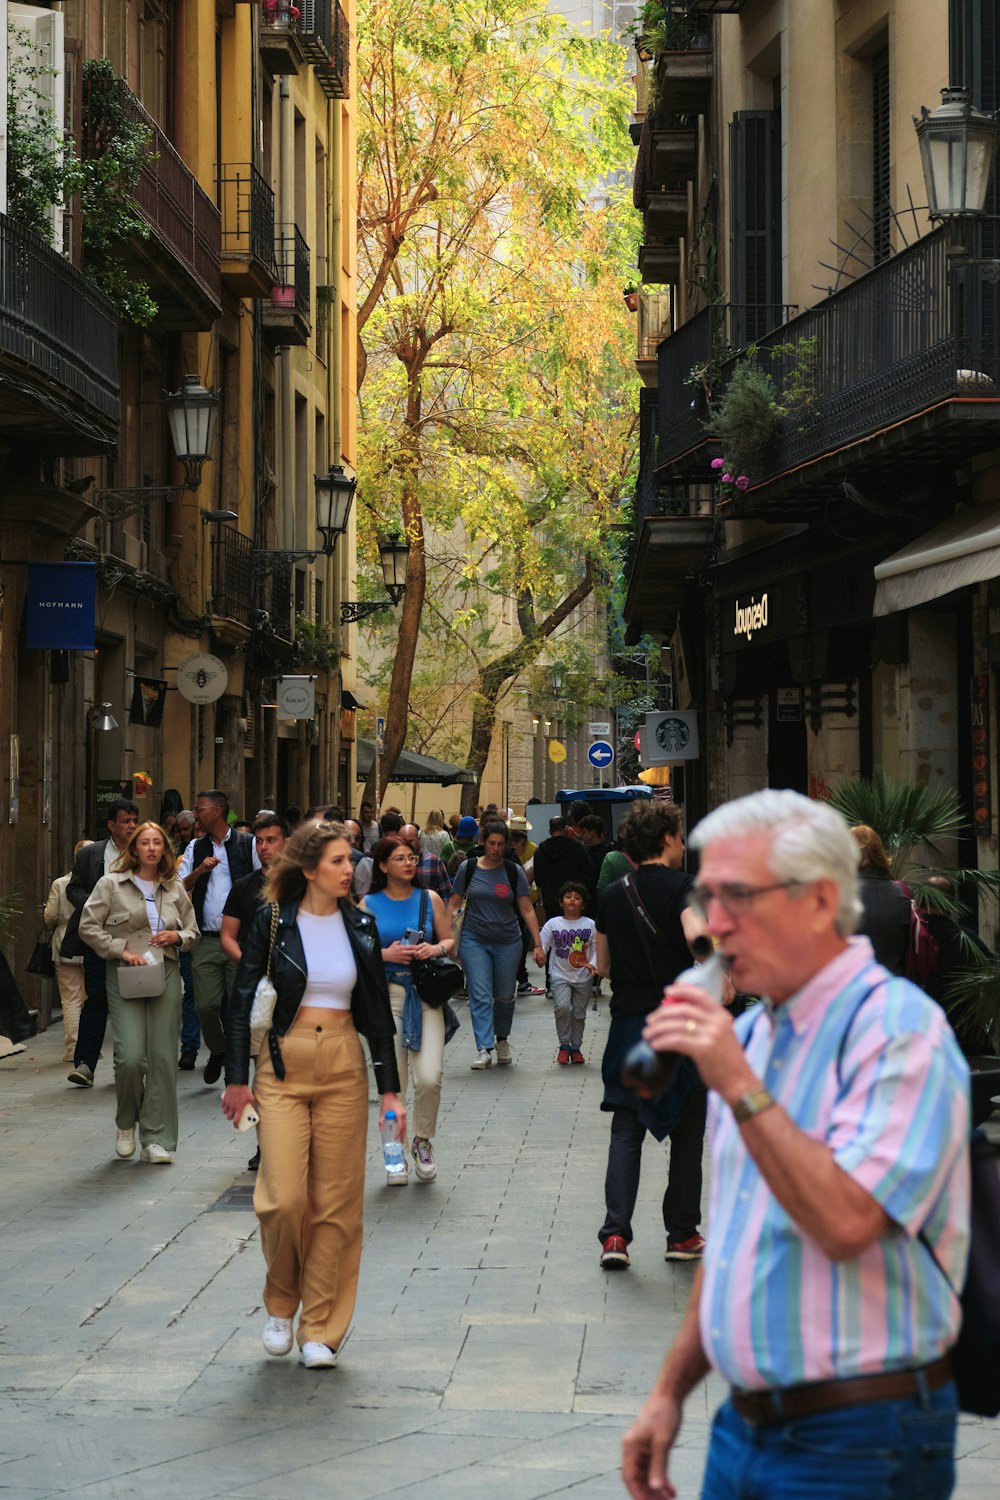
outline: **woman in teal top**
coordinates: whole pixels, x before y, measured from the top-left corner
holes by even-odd
[[[418,996],[410,974],[411,961],[449,953],[453,947],[450,918],[440,897],[434,891],[413,888],[419,859],[410,846],[394,834],[381,838],[372,850],[373,871],[371,888],[362,905],[376,919],[396,1027],[395,1046],[400,1078],[400,1096],[405,1102],[408,1072],[412,1071],[414,1090],[412,1149],[415,1175],[420,1182],[432,1182],[436,1174],[432,1143],[436,1128],[443,1075],[445,1035],[445,1011],[425,1005]],[[422,902],[425,908],[423,929],[419,920]]]

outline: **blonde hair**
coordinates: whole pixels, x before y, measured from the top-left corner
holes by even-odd
[[[125,849],[113,866],[114,871],[120,873],[133,873],[141,867],[136,848],[138,838],[145,831],[156,831],[163,841],[164,848],[156,868],[156,877],[161,881],[167,883],[175,880],[177,864],[169,836],[160,824],[152,819],[138,824],[129,839]]]
[[[304,823],[294,831],[270,866],[262,897],[265,903],[300,901],[305,894],[307,883],[304,872],[317,869],[328,843],[342,839],[351,846],[349,834],[344,824],[324,820]],[[351,897],[343,898],[351,903]]]
[[[93,840],[86,838],[80,838],[75,844],[73,848],[73,856],[74,860],[81,850],[93,843]]]
[[[859,868],[863,871],[874,870],[886,875],[891,875],[891,864],[880,836],[871,825],[860,824],[851,827],[850,831],[861,851]]]
[[[445,830],[444,817],[443,810],[431,810],[428,814],[424,827],[424,832],[436,832]]]

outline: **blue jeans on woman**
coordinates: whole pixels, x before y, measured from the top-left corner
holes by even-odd
[[[746,1423],[727,1400],[714,1419],[701,1500],[866,1500],[945,1500],[953,1491],[957,1393],[953,1383],[923,1396],[856,1405],[780,1424],[754,1427]]]
[[[460,946],[460,958],[465,973],[470,1012],[477,1050],[492,1049],[496,1039],[507,1039],[513,1023],[516,975],[523,949],[521,939],[504,943],[482,942],[463,931]]]

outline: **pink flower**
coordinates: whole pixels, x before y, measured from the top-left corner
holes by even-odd
[[[729,473],[724,473],[722,476],[722,483],[733,483],[733,476]]]
[[[749,477],[745,475],[739,475],[735,481],[736,487],[742,492],[746,491],[749,487],[751,482]]]
[[[714,470],[718,470],[724,467],[725,459],[717,457],[711,461],[711,468]]]

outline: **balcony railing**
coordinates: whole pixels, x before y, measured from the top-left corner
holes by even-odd
[[[728,354],[745,347],[752,329],[770,330],[781,327],[798,308],[782,305],[753,305],[719,304],[704,308],[658,345],[659,435],[659,465],[677,464],[679,477],[704,478],[704,446],[710,437],[706,425],[710,401],[720,395],[723,361]]]
[[[324,93],[330,98],[345,99],[349,97],[349,69],[350,33],[346,15],[337,0],[298,0],[300,11],[299,30],[304,51],[312,64]]]
[[[149,132],[149,146],[133,196],[134,206],[151,231],[151,254],[138,242],[134,248],[160,308],[163,325],[181,329],[209,328],[221,310],[220,242],[220,213],[157,123],[121,78],[109,85],[100,79],[86,83],[83,101],[83,154],[94,158],[102,153],[102,139],[113,121],[124,117]]]
[[[957,397],[977,397],[976,441],[980,447],[998,445],[997,427],[983,420],[982,399],[1000,396],[1000,296],[986,265],[950,269],[945,230],[929,234],[779,329],[757,340],[761,361],[774,381],[780,398],[791,390],[794,412],[785,422],[766,472],[752,476],[754,484],[880,431]],[[974,232],[976,254],[993,243],[999,223],[986,219]],[[947,439],[961,448],[974,441],[967,423]],[[721,372],[721,389],[730,377],[736,361],[730,359]],[[944,437],[939,433],[928,457],[941,456]],[[926,466],[928,454],[913,455],[917,468]]]
[[[267,294],[277,278],[275,245],[274,194],[259,170],[250,163],[224,165],[220,173],[219,181],[222,251],[224,261],[242,264],[250,293]]]
[[[252,539],[230,525],[212,526],[211,561],[212,595],[210,613],[215,616],[231,620],[249,627],[255,613],[253,546]]]
[[[9,378],[2,381],[5,391],[0,408],[0,427],[10,427],[15,441],[43,443],[49,456],[98,453],[116,440],[119,415],[119,325],[112,306],[86,277],[30,231],[0,213],[0,362]]]
[[[310,318],[311,280],[311,258],[309,248],[297,226],[285,225],[280,227],[276,240],[276,254],[279,284],[294,287],[294,305],[296,313],[308,323]]]

